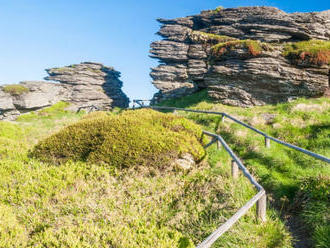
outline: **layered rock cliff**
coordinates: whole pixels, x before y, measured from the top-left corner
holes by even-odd
[[[151,74],[154,86],[160,91],[153,98],[154,102],[170,98],[183,96],[206,88],[211,97],[226,104],[241,106],[261,105],[282,102],[297,97],[313,97],[323,95],[329,87],[330,37],[330,11],[307,13],[296,13],[288,14],[276,8],[268,7],[242,7],[204,11],[198,15],[191,16],[169,20],[165,19],[157,19],[162,25],[158,33],[164,39],[151,44],[150,56],[159,60],[161,65],[152,69]],[[296,48],[295,44],[310,46],[310,41],[320,49],[316,51],[313,46],[307,52],[298,51],[296,55],[290,50]],[[321,45],[319,41],[314,44],[314,40],[322,40]],[[305,40],[308,44],[300,43]]]
[[[114,107],[119,107],[124,108],[128,107],[129,100],[125,94],[121,90],[123,83],[119,80],[120,72],[116,71],[111,67],[104,66],[98,63],[83,62],[84,63],[58,68],[54,68],[46,70],[49,75],[44,79],[60,82],[54,83],[42,81],[26,81],[22,82],[18,85],[8,85],[0,87],[0,119],[14,119],[19,115],[26,112],[43,108],[51,105],[59,101],[71,102],[70,109],[72,110],[83,109],[93,105],[101,110],[108,110]]]

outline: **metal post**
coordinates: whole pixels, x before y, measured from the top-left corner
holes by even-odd
[[[232,159],[231,166],[231,172],[233,180],[236,180],[238,177],[239,173],[239,169],[237,163],[233,160]]]
[[[222,115],[221,120],[221,122],[225,122],[225,117],[226,116]]]
[[[266,148],[270,148],[270,139],[266,137],[265,138],[265,146]]]
[[[222,146],[221,141],[220,143],[219,139],[217,139],[217,149],[220,150]]]
[[[266,196],[266,192],[257,202],[256,207],[257,205],[257,217],[261,222],[265,222],[266,220],[266,201],[267,197]]]

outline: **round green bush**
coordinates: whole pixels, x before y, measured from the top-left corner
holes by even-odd
[[[118,115],[107,116],[100,112],[100,118],[90,118],[84,119],[39,142],[30,153],[30,156],[37,158],[45,162],[60,164],[69,160],[76,161],[84,161],[97,164],[107,164],[119,168],[143,165],[154,166],[161,168],[167,166],[176,158],[185,153],[191,153],[197,163],[205,156],[205,152],[201,143],[202,131],[200,127],[187,119],[170,114],[166,114],[146,109],[131,111],[126,111]]]

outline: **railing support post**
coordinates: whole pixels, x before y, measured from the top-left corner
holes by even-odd
[[[265,138],[265,146],[266,148],[270,148],[270,139],[266,137]]]
[[[258,200],[256,206],[257,204],[257,217],[261,222],[265,222],[266,220],[266,203],[267,205],[266,201],[267,201],[266,193]]]
[[[236,180],[238,177],[239,173],[239,169],[237,163],[233,160],[232,159],[231,166],[231,172],[233,180]]]
[[[225,117],[226,116],[222,115],[221,120],[222,123],[225,122]]]
[[[217,139],[217,149],[220,150],[222,146],[222,145],[219,139]]]

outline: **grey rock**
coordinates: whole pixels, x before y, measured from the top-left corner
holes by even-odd
[[[158,19],[163,25],[158,33],[166,39],[151,43],[151,57],[159,59],[162,64],[152,69],[151,74],[154,86],[160,91],[154,96],[153,103],[166,99],[174,98],[190,94],[196,91],[206,88],[210,96],[217,101],[227,104],[245,107],[256,105],[272,104],[286,101],[300,97],[317,97],[326,94],[329,90],[329,65],[318,66],[307,64],[295,64],[282,56],[283,48],[287,42],[314,39],[330,40],[330,10],[320,12],[288,14],[276,8],[270,7],[244,7],[240,8],[230,8],[217,11],[204,11],[200,14],[171,20]],[[229,36],[233,38],[258,40],[262,42],[271,42],[273,48],[265,48],[263,52],[253,56],[246,47],[227,49],[221,57],[214,57],[211,53],[211,47],[214,43],[214,37],[208,40],[196,38],[196,34],[201,34],[201,32]]]
[[[126,95],[122,92],[121,88],[123,84],[119,79],[120,73],[111,67],[106,67],[99,63],[85,62],[84,63],[58,68],[47,69],[49,76],[44,79],[49,80],[57,81],[60,83],[54,83],[42,81],[24,81],[20,83],[30,91],[19,95],[11,95],[4,92],[0,89],[0,119],[14,120],[20,114],[50,106],[60,101],[65,101],[71,103],[70,110],[75,111],[80,108],[87,108],[93,105],[100,110],[109,110],[115,107],[119,107],[124,108],[128,107],[129,100]]]
[[[173,161],[173,166],[178,169],[184,171],[192,169],[196,164],[194,160],[194,158],[191,154],[187,153],[186,153],[181,156],[182,157]]]
[[[191,33],[192,29],[181,25],[174,25],[170,24],[172,25],[163,25],[157,34],[161,36],[162,36],[168,40],[175,41],[183,42],[187,40],[190,33]]]
[[[14,106],[12,98],[10,94],[3,92],[0,88],[0,111],[7,111],[14,110],[15,108],[15,106]]]
[[[189,45],[184,43],[173,41],[164,40],[162,41],[157,41],[152,43],[150,53],[151,53],[150,57],[155,58],[157,58],[163,61],[171,62],[172,61],[179,62],[183,62],[188,60],[187,54],[188,52]]]
[[[29,92],[27,93],[15,96],[12,96],[12,100],[14,105],[16,109],[24,111],[38,109],[50,106],[55,103],[61,100],[63,96],[64,90],[62,86],[58,84],[43,82],[45,81],[24,81],[20,84],[29,89]]]

